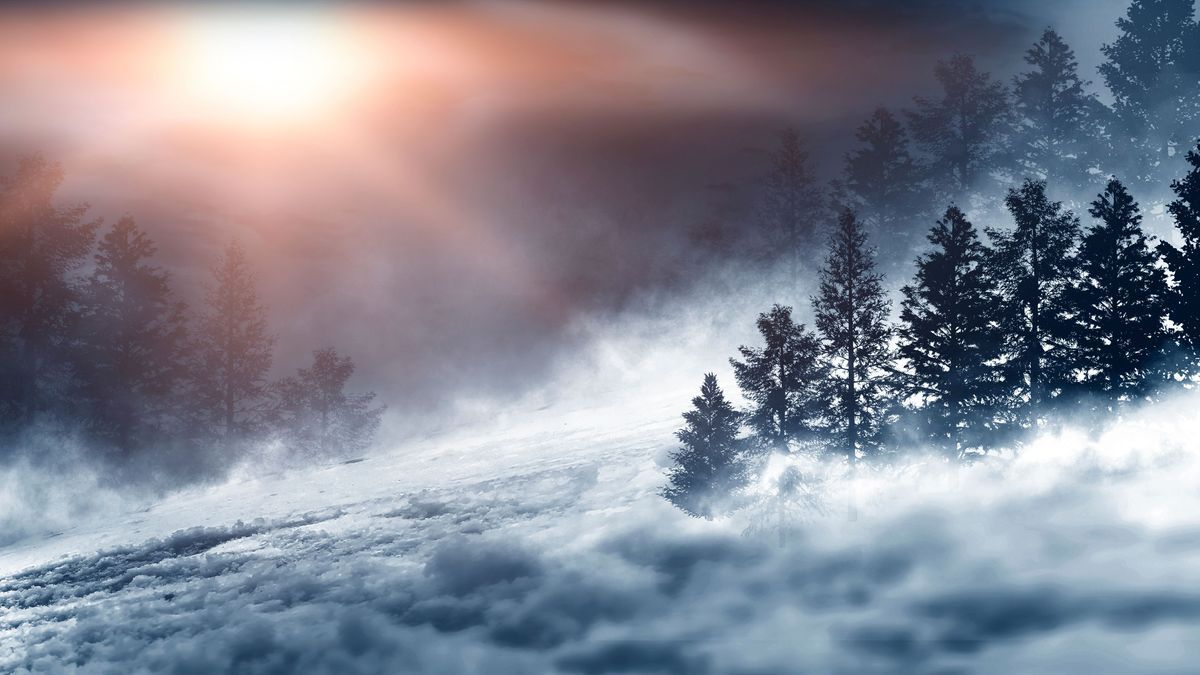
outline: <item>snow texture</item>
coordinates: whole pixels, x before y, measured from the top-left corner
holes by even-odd
[[[831,493],[831,508],[773,531],[769,498],[735,518],[711,523],[687,518],[656,495],[675,420],[669,404],[643,410],[645,422],[602,433],[579,425],[546,430],[547,420],[573,419],[570,412],[539,410],[528,427],[502,419],[470,441],[447,436],[387,455],[184,493],[146,509],[82,521],[52,536],[29,537],[0,550],[0,671],[22,673],[737,673],[1193,673],[1200,650],[1200,464],[1195,460],[1195,397],[1131,415],[1098,437],[1070,430],[1048,434],[1019,457],[949,473],[929,466],[860,477],[852,490]],[[858,520],[849,521],[839,501],[853,491],[861,501]]]

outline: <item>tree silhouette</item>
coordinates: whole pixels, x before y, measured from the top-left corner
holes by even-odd
[[[1187,348],[1192,367],[1200,363],[1200,267],[1200,142],[1195,149],[1187,152],[1186,159],[1191,168],[1183,178],[1173,181],[1171,187],[1177,197],[1166,207],[1174,220],[1182,242],[1178,246],[1166,241],[1159,242],[1158,247],[1171,272],[1172,284],[1169,296],[1169,312],[1171,321],[1179,326],[1183,344]]]
[[[1167,338],[1165,331],[1167,285],[1164,272],[1157,264],[1158,258],[1142,230],[1138,205],[1122,183],[1114,178],[1092,204],[1089,212],[1098,222],[1085,234],[1080,247],[1078,281],[1068,292],[1068,301],[1075,323],[1075,359],[1076,381],[1091,395],[1099,395],[1108,411],[1113,411],[1121,401],[1142,397],[1152,391],[1156,383],[1151,373],[1160,363]]]
[[[910,151],[908,135],[899,120],[886,108],[879,108],[856,131],[859,147],[846,155],[842,178],[835,183],[836,199],[845,206],[853,209],[878,237],[886,238],[894,252],[893,261],[907,263],[916,245],[914,223],[920,220],[927,209],[928,196],[919,168]]]
[[[292,451],[302,455],[322,457],[355,453],[369,446],[378,429],[383,408],[371,406],[376,396],[373,392],[355,395],[347,394],[344,389],[355,368],[350,357],[340,357],[332,347],[314,351],[312,365],[299,370],[295,376],[282,380],[276,387],[279,399],[280,429],[284,441]]]
[[[1098,151],[1103,148],[1106,109],[1094,95],[1084,90],[1089,83],[1079,77],[1075,54],[1056,31],[1047,28],[1039,40],[1026,52],[1025,61],[1032,68],[1015,78],[1013,88],[1014,106],[1017,118],[1016,147],[1017,163],[1026,175],[1035,175],[1057,188],[1075,191],[1089,187],[1095,180],[1088,170],[1096,168],[1102,159]]]
[[[668,472],[668,483],[661,492],[662,496],[689,515],[710,519],[724,511],[734,493],[749,482],[746,464],[741,452],[738,436],[740,416],[725,398],[714,374],[708,373],[704,377],[700,395],[692,399],[693,409],[684,413],[685,426],[675,434],[682,445],[670,455],[673,465]]]
[[[998,364],[1002,354],[1002,336],[997,321],[999,306],[997,285],[986,266],[988,252],[981,243],[975,229],[960,209],[951,205],[927,236],[934,249],[917,259],[914,282],[903,289],[904,298],[900,315],[898,354],[906,366],[902,380],[906,393],[920,401],[921,428],[924,438],[951,460],[961,460],[973,451],[986,450],[994,435],[999,407],[1005,402]]]
[[[235,243],[231,243],[214,269],[212,283],[207,289],[204,312],[198,321],[195,337],[194,392],[196,410],[203,424],[229,449],[240,441],[257,436],[265,431],[269,403],[267,374],[271,366],[275,338],[268,331],[265,309],[258,298],[252,272],[242,248]]]
[[[86,260],[100,222],[84,220],[88,205],[57,206],[54,199],[63,179],[62,169],[38,155],[21,157],[14,175],[0,183],[0,385],[0,423],[15,425],[29,423],[56,400],[65,399],[72,384],[70,357],[78,313],[78,284],[72,275]]]
[[[85,285],[81,370],[93,424],[102,438],[124,453],[164,431],[177,412],[177,397],[184,373],[186,325],[184,305],[172,296],[167,272],[146,262],[156,253],[156,246],[131,217],[121,218],[100,240],[93,271]]]
[[[1191,143],[1200,119],[1200,29],[1194,19],[1194,0],[1132,0],[1125,16],[1116,21],[1120,33],[1115,41],[1102,47],[1106,60],[1099,69],[1114,99],[1114,110],[1121,125],[1121,135],[1117,150],[1127,147],[1134,149],[1134,175],[1139,182],[1156,182],[1160,178],[1166,160],[1179,145]]]
[[[844,208],[830,240],[824,267],[820,272],[820,292],[813,300],[816,326],[822,342],[823,359],[828,369],[829,430],[835,451],[844,454],[853,466],[859,456],[878,452],[880,434],[890,402],[887,385],[893,357],[889,343],[892,331],[886,321],[890,305],[883,292],[880,275],[874,272],[873,252],[867,248],[865,234],[853,211]]]
[[[970,56],[956,55],[947,60],[939,61],[935,69],[935,76],[942,89],[940,98],[915,97],[916,109],[907,112],[914,138],[923,153],[929,178],[939,191],[939,199],[942,203],[960,201],[985,178],[1004,165],[1010,132],[1011,112],[1008,96],[1002,84],[978,69]]]
[[[786,452],[793,444],[812,443],[819,428],[821,411],[820,386],[824,374],[819,361],[819,345],[814,335],[792,319],[790,307],[775,305],[770,312],[760,314],[756,323],[766,345],[762,348],[738,347],[744,361],[730,360],[736,380],[744,395],[753,405],[746,419],[760,446]]]
[[[788,263],[791,273],[796,276],[807,259],[817,223],[821,220],[825,208],[823,195],[809,165],[809,155],[796,132],[790,129],[781,134],[781,145],[773,157],[773,168],[766,181],[760,211],[761,227],[768,255],[780,257]]]
[[[1037,423],[1051,398],[1067,384],[1072,366],[1070,311],[1066,301],[1066,291],[1074,281],[1077,267],[1073,253],[1079,237],[1079,219],[1046,196],[1046,183],[1027,179],[1021,187],[1009,191],[1006,204],[1015,221],[1014,229],[1007,231],[989,229],[988,233],[994,242],[993,273],[999,281],[1004,303],[1002,324],[1005,332],[1006,379],[1014,395],[1024,398],[1027,404],[1019,422],[1027,426]]]

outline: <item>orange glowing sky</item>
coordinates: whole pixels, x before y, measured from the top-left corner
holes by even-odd
[[[836,158],[845,134],[874,104],[906,98],[928,84],[929,67],[951,46],[918,31],[897,30],[893,20],[850,20],[831,10],[821,13],[686,9],[684,4],[492,1],[395,5],[263,4],[252,10],[223,5],[28,6],[0,10],[0,175],[8,172],[19,153],[38,151],[64,165],[64,200],[86,200],[101,217],[131,213],[160,243],[160,258],[186,287],[196,287],[219,247],[236,235],[258,263],[264,296],[286,331],[312,332],[368,363],[411,352],[437,376],[482,348],[461,335],[487,335],[488,344],[526,345],[565,326],[579,309],[618,304],[632,289],[677,275],[661,258],[673,255],[680,233],[711,215],[711,205],[754,181],[780,128],[792,124],[812,129],[814,148]],[[969,36],[976,52],[1012,39],[1008,27]]]

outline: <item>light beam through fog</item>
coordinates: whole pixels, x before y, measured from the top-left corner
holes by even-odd
[[[278,10],[230,10],[212,16],[180,17],[176,41],[181,47],[182,67],[171,69],[171,77],[182,77],[181,87],[196,97],[194,102],[185,98],[184,103],[210,107],[219,114],[235,119],[267,125],[284,124],[294,117],[302,118],[318,113],[324,106],[336,106],[345,96],[367,83],[360,81],[369,64],[367,55],[359,51],[353,30],[335,15],[315,14],[301,10],[294,13]]]
[[[0,643],[0,672],[339,673],[1181,673],[1194,671],[1200,615],[1197,388],[1200,364],[1200,27],[1192,0],[1030,2],[566,2],[501,0],[486,3],[6,4],[0,11]]]

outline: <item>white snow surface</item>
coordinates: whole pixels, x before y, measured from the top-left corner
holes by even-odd
[[[93,673],[857,673],[1195,673],[1200,650],[1200,427],[1195,394],[1130,414],[1099,435],[1071,429],[1046,434],[1016,458],[953,472],[928,465],[864,475],[852,483],[832,477],[824,507],[797,515],[768,497],[732,518],[710,522],[687,518],[658,497],[663,459],[696,380],[686,386],[669,381],[660,394],[609,396],[607,405],[540,404],[348,462],[267,474],[252,466],[223,485],[182,491],[153,504],[107,503],[51,532],[29,536],[0,548],[0,672]],[[853,492],[861,507],[849,521],[844,499]]]

